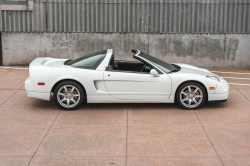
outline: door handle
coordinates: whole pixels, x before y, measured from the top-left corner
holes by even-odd
[[[110,74],[107,75],[110,76]]]

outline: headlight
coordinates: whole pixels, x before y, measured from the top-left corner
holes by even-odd
[[[217,81],[220,82],[220,79],[218,77],[214,76],[206,76],[209,78]]]

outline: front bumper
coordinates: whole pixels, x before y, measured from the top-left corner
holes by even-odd
[[[227,100],[228,98],[228,93],[225,93],[221,94],[209,94],[208,99],[209,103],[211,100],[211,102],[220,101]]]
[[[208,95],[208,99],[209,103],[211,100],[211,102],[220,101],[225,101],[223,102],[227,101],[229,92],[229,86],[227,81],[221,78],[220,77],[221,81],[222,82],[218,82],[216,88],[215,93],[212,93]]]

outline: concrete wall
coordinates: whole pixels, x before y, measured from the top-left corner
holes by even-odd
[[[214,35],[208,34],[154,34],[112,33],[112,34],[95,33],[8,33],[2,32],[3,65],[27,65],[34,59],[38,57],[74,58],[76,58],[97,51],[111,48],[115,49],[115,59],[126,60],[133,60],[130,50],[136,48],[171,63],[174,62],[185,63],[202,67],[250,67],[250,35],[228,34],[219,34]]]

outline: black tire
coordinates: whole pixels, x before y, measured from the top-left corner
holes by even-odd
[[[200,84],[195,82],[189,82],[185,83],[179,87],[176,93],[176,100],[179,106],[185,109],[189,110],[193,110],[198,108],[202,106],[207,99],[207,96],[205,88]],[[189,89],[189,87],[191,89],[191,93]],[[194,91],[197,90],[197,92]],[[197,89],[198,87],[198,91]]]
[[[61,108],[65,110],[74,110],[80,107],[84,102],[85,95],[84,91],[81,86],[77,83],[73,81],[63,81],[57,85],[54,91],[54,99],[57,105]],[[65,89],[66,86],[67,92]]]

